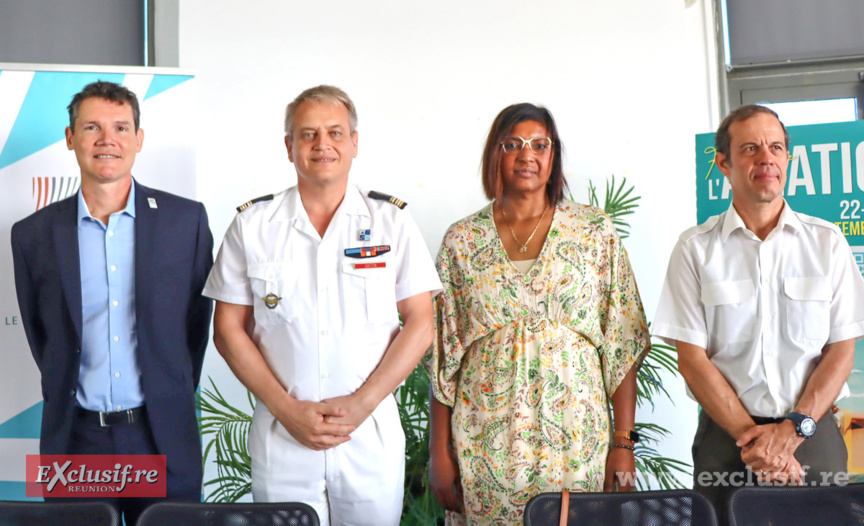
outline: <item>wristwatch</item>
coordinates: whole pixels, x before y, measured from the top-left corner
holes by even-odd
[[[614,438],[623,438],[630,441],[634,443],[638,443],[641,439],[641,437],[637,431],[633,430],[616,430],[614,434]]]
[[[814,435],[816,430],[816,422],[812,417],[799,413],[791,412],[786,415],[785,418],[790,420],[796,424],[796,430],[799,436],[808,439]]]

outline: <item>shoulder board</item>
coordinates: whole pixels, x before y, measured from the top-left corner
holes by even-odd
[[[367,196],[373,199],[388,201],[399,208],[404,209],[407,205],[407,203],[395,197],[382,193],[375,191],[370,191]]]
[[[692,227],[684,231],[678,238],[682,241],[686,241],[698,235],[706,233],[715,227],[719,222],[723,214],[719,214],[708,218],[704,223]]]
[[[274,198],[274,194],[271,194],[259,197],[246,202],[236,207],[238,212],[242,212],[246,209],[252,205],[257,203],[271,200]]]

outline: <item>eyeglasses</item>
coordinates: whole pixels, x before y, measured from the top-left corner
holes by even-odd
[[[527,140],[521,137],[506,137],[501,143],[504,153],[511,154],[519,152],[527,145],[534,154],[543,154],[551,149],[552,145],[552,140],[545,137],[527,139]]]

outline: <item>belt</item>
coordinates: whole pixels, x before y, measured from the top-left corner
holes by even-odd
[[[762,417],[750,416],[757,425],[776,424],[783,422],[785,419],[785,417],[779,417],[775,418],[769,417]]]
[[[127,410],[115,411],[93,411],[78,407],[78,417],[91,424],[97,424],[102,427],[129,424],[143,420],[146,415],[146,409],[144,405],[139,407]]]

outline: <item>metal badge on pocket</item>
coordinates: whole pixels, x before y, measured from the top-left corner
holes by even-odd
[[[261,298],[264,302],[268,309],[275,309],[282,298],[277,296],[273,293],[270,293],[265,296]]]

